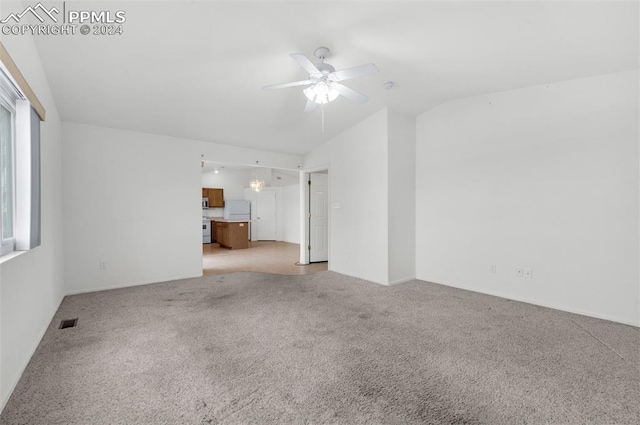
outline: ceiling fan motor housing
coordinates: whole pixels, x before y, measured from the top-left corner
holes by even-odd
[[[327,76],[329,74],[333,72],[335,72],[335,68],[331,65],[326,63],[316,63],[318,64],[314,64],[322,74],[323,76]]]
[[[328,48],[324,47],[318,47],[314,52],[314,56],[322,61],[329,56],[329,54],[330,50]]]

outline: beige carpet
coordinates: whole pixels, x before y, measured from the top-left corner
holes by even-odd
[[[301,276],[282,276],[257,273],[237,273],[66,297],[0,418],[1,424],[148,424],[325,423],[529,424],[638,424],[640,417],[640,331],[636,328],[418,281],[387,288],[330,272]],[[78,317],[78,327],[58,330],[60,320]]]

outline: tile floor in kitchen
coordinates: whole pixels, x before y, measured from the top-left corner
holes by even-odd
[[[217,243],[203,244],[203,271],[205,275],[244,271],[252,271],[292,275],[309,274],[327,270],[328,263],[315,263],[305,266],[299,266],[295,264],[299,259],[299,245],[287,242],[273,241],[254,241],[249,243],[249,249],[236,249],[232,250],[220,247]]]

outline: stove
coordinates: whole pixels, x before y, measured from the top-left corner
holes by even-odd
[[[211,221],[208,219],[204,219],[203,217],[202,224],[202,232],[203,244],[207,243],[211,243]]]

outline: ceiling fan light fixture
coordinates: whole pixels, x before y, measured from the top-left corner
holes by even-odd
[[[356,103],[365,104],[370,100],[367,96],[343,84],[342,82],[355,78],[372,75],[378,72],[378,68],[372,63],[357,66],[336,71],[334,67],[324,61],[330,53],[327,47],[320,47],[313,53],[320,62],[314,63],[302,53],[291,53],[290,55],[308,75],[307,79],[293,82],[264,86],[264,90],[273,90],[303,86],[308,86],[302,91],[308,100],[304,109],[306,113],[313,111],[318,104],[323,105],[335,100],[340,95]]]
[[[317,103],[318,104],[325,104],[334,100],[339,96],[338,90],[330,83],[321,81],[303,90],[303,92],[308,99]]]

